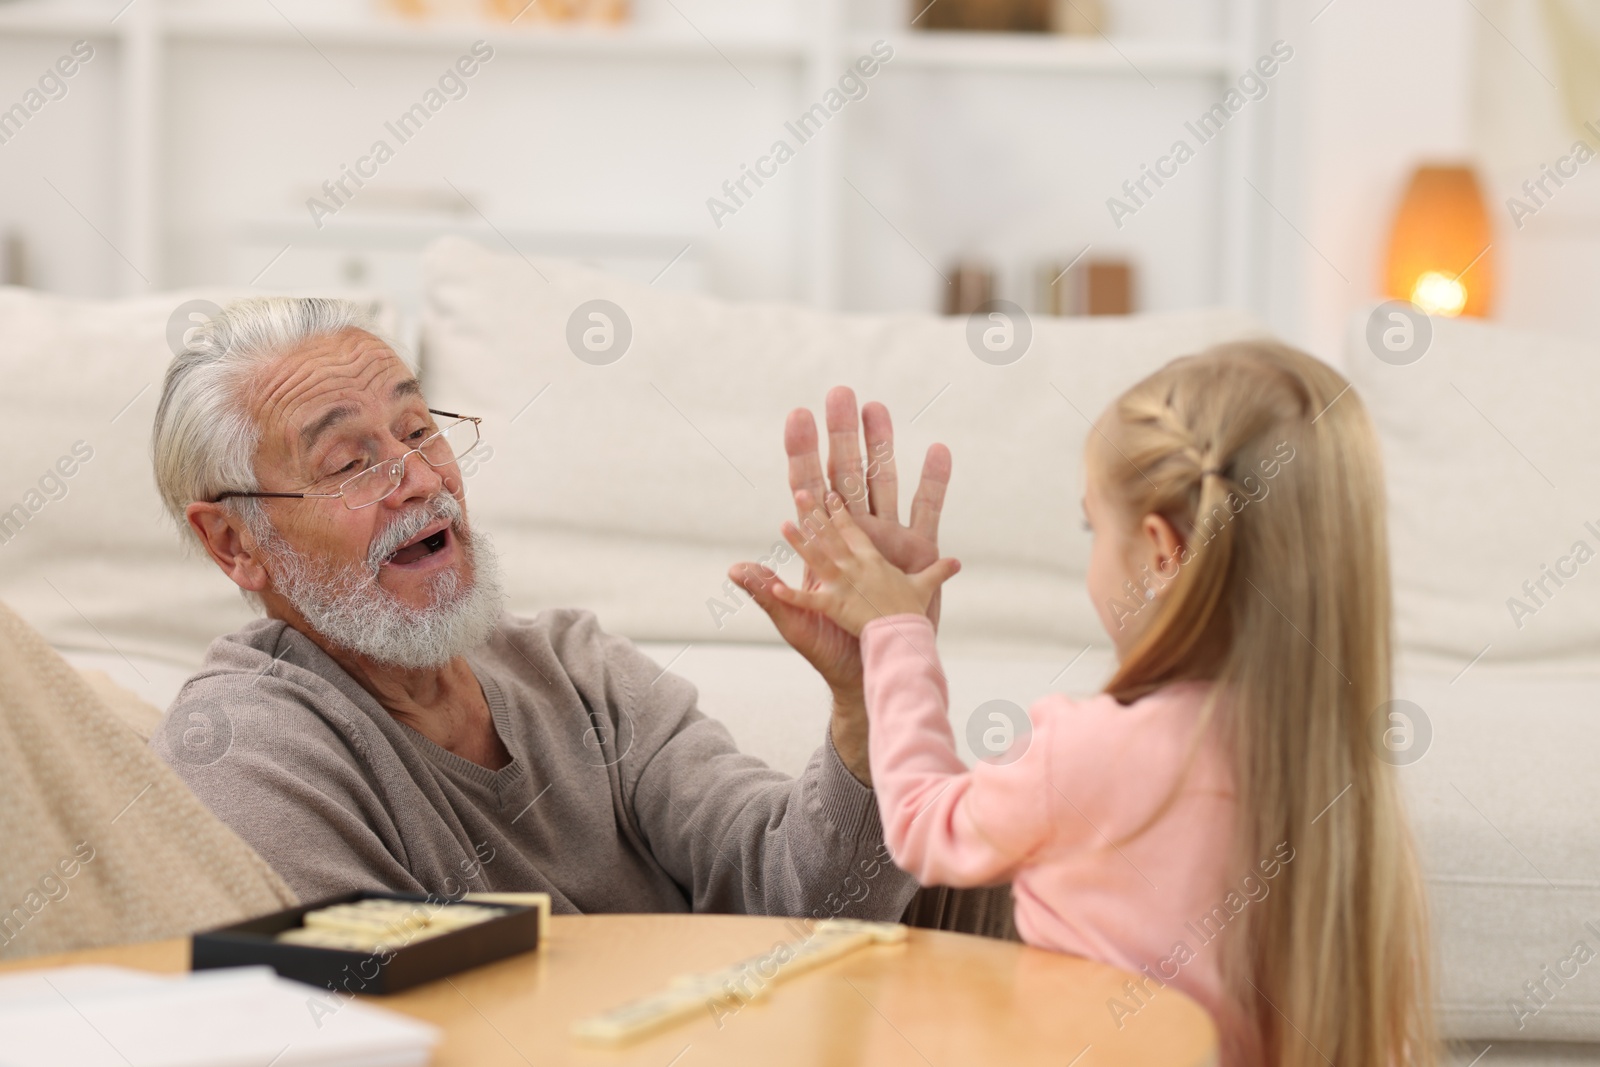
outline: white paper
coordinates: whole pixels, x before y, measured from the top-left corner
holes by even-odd
[[[25,972],[0,978],[0,1067],[268,1067],[423,1067],[440,1036],[437,1028],[381,1008],[281,978],[264,966],[204,971],[171,978],[115,967],[91,966]]]

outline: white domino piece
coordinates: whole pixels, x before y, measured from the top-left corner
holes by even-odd
[[[772,976],[763,977],[757,966],[769,957],[763,956],[749,959],[717,971],[686,974],[674,977],[669,983],[670,988],[698,990],[707,1000],[725,1000],[749,1002],[762,999],[782,975],[782,964]]]
[[[841,931],[836,933],[818,932],[797,947],[792,957],[782,965],[780,973],[785,979],[795,977],[874,942],[872,935],[863,931]]]
[[[373,951],[389,946],[399,947],[468,927],[504,914],[504,909],[480,904],[446,904],[370,898],[307,912],[302,919],[302,926],[279,934],[277,940],[311,946]]]
[[[538,910],[538,939],[541,948],[549,933],[552,906],[550,894],[539,892],[522,893],[518,892],[482,892],[465,894],[463,899],[469,902],[489,904],[506,904],[533,907]]]
[[[570,1029],[575,1038],[596,1043],[619,1044],[645,1035],[706,1008],[707,996],[699,987],[673,988],[637,999],[597,1015],[575,1021]]]
[[[506,915],[505,908],[491,907],[473,903],[454,903],[440,906],[426,914],[430,924],[443,924],[464,926]]]
[[[668,989],[627,1003],[609,1011],[573,1023],[572,1032],[576,1039],[618,1045],[666,1026],[716,1002],[757,1000],[766,995],[775,984],[805,973],[866,946],[902,942],[907,935],[904,925],[853,920],[822,920],[806,940],[788,943],[791,950],[788,959],[777,963],[772,976],[762,977],[758,965],[774,960],[773,952],[746,959],[721,970],[678,975],[670,981]]]
[[[901,943],[907,940],[909,929],[904,923],[880,922],[846,918],[818,920],[815,928],[820,932],[864,932],[870,934],[874,942],[880,944],[890,944]]]

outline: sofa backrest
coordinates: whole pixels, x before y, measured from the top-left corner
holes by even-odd
[[[497,539],[516,611],[560,605],[590,607],[611,628],[634,637],[678,641],[775,641],[766,617],[725,581],[730,563],[770,556],[791,513],[782,440],[785,414],[797,405],[820,411],[827,386],[842,383],[889,405],[896,423],[905,509],[927,444],[944,440],[956,454],[942,541],[967,567],[947,592],[946,637],[965,646],[1051,649],[1105,642],[1082,586],[1088,540],[1080,525],[1081,448],[1089,423],[1118,391],[1174,356],[1262,330],[1246,316],[1219,310],[1101,319],[1016,319],[1032,336],[1022,357],[1008,363],[969,337],[969,319],[924,315],[841,315],[776,304],[741,304],[663,291],[560,261],[533,261],[449,239],[428,254],[424,379],[434,405],[485,416],[486,447],[467,473],[471,513]],[[160,508],[149,466],[149,432],[161,380],[187,315],[244,293],[191,292],[100,302],[0,289],[0,412],[14,432],[13,451],[0,469],[0,596],[59,648],[114,654],[136,665],[146,656],[192,667],[211,640],[248,620],[251,611],[211,562],[188,549]],[[574,311],[592,299],[621,307],[631,334],[623,357],[608,363],[583,346],[584,314],[569,344]]]
[[[1387,305],[1352,315],[1345,350],[1346,371],[1369,407],[1383,445],[1390,498],[1390,526],[1398,637],[1402,647],[1458,659],[1592,662],[1600,642],[1600,437],[1595,434],[1600,368],[1593,346],[1508,329],[1477,320],[1421,317]]]
[[[820,412],[829,385],[851,385],[860,399],[885,401],[895,421],[903,510],[907,507],[926,447],[937,440],[951,446],[955,465],[942,526],[942,550],[963,559],[964,572],[947,587],[943,636],[960,645],[1059,648],[1106,643],[1083,588],[1089,536],[1081,530],[1081,453],[1090,422],[1116,394],[1163,363],[1216,342],[1264,333],[1249,316],[1218,310],[1113,318],[1034,318],[1013,323],[1032,337],[1014,363],[985,347],[981,330],[1004,325],[962,317],[828,314],[786,304],[736,303],[663,291],[568,263],[493,252],[457,238],[431,248],[425,264],[424,375],[433,405],[483,417],[487,447],[467,477],[470,513],[499,546],[515,611],[570,604],[595,610],[605,626],[637,638],[683,641],[770,641],[777,637],[759,608],[725,585],[728,565],[771,555],[782,519],[793,517],[783,444],[785,415],[798,405]]]
[[[14,288],[0,288],[0,419],[7,431],[5,460],[0,463],[0,598],[60,649],[112,653],[136,666],[143,656],[193,666],[213,638],[236,629],[253,615],[237,591],[209,559],[186,547],[158,501],[150,461],[150,433],[163,375],[193,317],[248,292],[177,292],[119,301],[79,300]],[[374,301],[379,320],[392,328],[393,314]]]

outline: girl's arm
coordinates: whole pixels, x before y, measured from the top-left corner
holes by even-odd
[[[1039,716],[1031,734],[1017,734],[1009,751],[992,763],[981,762],[969,772],[958,756],[948,717],[948,692],[936,649],[933,626],[925,616],[905,614],[882,617],[867,624],[861,634],[869,728],[870,761],[885,837],[896,864],[927,885],[973,886],[1005,882],[1049,837],[1052,786],[1049,771],[1049,716]]]
[[[960,568],[956,561],[945,558],[910,576],[886,561],[851,517],[842,498],[831,494],[824,513],[804,490],[795,495],[800,514],[808,516],[805,529],[787,522],[782,533],[808,564],[808,587],[796,590],[774,579],[770,590],[776,598],[801,609],[825,614],[843,629],[860,636],[869,727],[869,759],[886,839],[896,864],[926,884],[977,885],[1004,881],[1047,837],[1050,787],[1046,737],[1017,738],[1018,759],[967,771],[957,755],[947,718],[948,696],[926,607],[935,590]]]

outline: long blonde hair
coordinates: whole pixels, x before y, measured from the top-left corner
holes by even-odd
[[[1301,352],[1273,343],[1240,342],[1174,361],[1121,395],[1089,436],[1088,467],[1107,497],[1131,516],[1162,514],[1185,539],[1181,565],[1165,584],[1151,620],[1105,688],[1124,703],[1175,680],[1215,679],[1214,727],[1232,762],[1239,808],[1233,860],[1236,871],[1250,870],[1284,841],[1295,850],[1268,896],[1243,911],[1223,944],[1223,979],[1261,1035],[1267,1062],[1281,1067],[1422,1064],[1436,1063],[1426,894],[1392,768],[1373,744],[1369,721],[1391,694],[1391,604],[1383,479],[1377,442],[1363,404],[1339,373]]]

